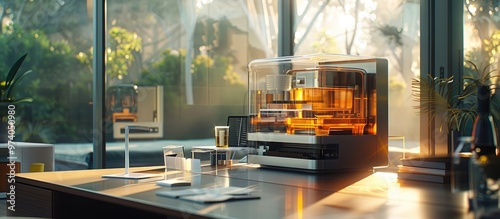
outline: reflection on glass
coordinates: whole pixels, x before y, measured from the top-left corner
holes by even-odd
[[[135,1],[117,1],[109,0],[107,4],[107,18],[110,22],[110,29],[117,31],[109,31],[108,36],[112,39],[113,44],[108,45],[110,54],[114,55],[111,63],[108,57],[107,71],[108,89],[118,85],[135,84],[139,86],[163,86],[162,100],[165,107],[157,114],[165,117],[156,119],[163,125],[162,135],[154,136],[145,139],[196,139],[215,138],[210,131],[214,124],[225,124],[228,115],[245,115],[244,107],[246,103],[247,63],[254,58],[273,55],[276,42],[272,41],[275,31],[263,31],[276,25],[277,20],[268,20],[277,13],[277,8],[267,6],[275,6],[277,1],[268,1],[264,4],[253,1],[249,1],[244,4],[238,2],[225,0],[203,1],[198,4],[188,4],[183,1],[167,1],[151,2],[146,6]],[[129,59],[119,54],[127,48],[137,48],[130,51]],[[141,109],[138,105],[138,122],[141,120]],[[114,121],[113,127],[122,122]],[[116,57],[124,61],[117,62]]]
[[[107,99],[109,102],[109,112],[112,116],[112,122],[123,121],[128,121],[137,122],[137,96],[138,91],[136,85],[125,85],[123,86],[116,86],[108,88],[108,95]]]
[[[129,125],[137,125],[150,127],[148,130],[134,130],[131,132],[131,136],[138,139],[153,139],[163,137],[163,110],[164,106],[163,101],[163,86],[138,86],[134,84],[123,84],[111,86],[107,89],[107,95],[106,112],[113,127],[113,139],[123,139],[125,127]]]
[[[357,55],[381,57],[386,57],[389,61],[389,136],[405,136],[409,148],[418,148],[420,139],[419,117],[413,106],[416,104],[409,104],[408,100],[411,100],[411,79],[419,74],[420,40],[419,35],[420,5],[419,1],[397,1],[369,0],[359,1],[355,0],[341,1],[315,1],[297,0],[297,14],[295,19],[297,23],[295,34],[295,54],[328,53]],[[369,127],[366,129],[375,132],[375,127]],[[407,122],[401,123],[402,118]],[[369,107],[374,105],[369,103]]]
[[[54,143],[69,143],[92,142],[92,78],[91,63],[82,62],[82,56],[79,56],[80,52],[89,50],[92,45],[92,31],[88,31],[92,26],[92,13],[87,13],[86,1],[71,0],[67,1],[50,0],[46,1],[21,1],[9,0],[0,2],[1,13],[0,46],[0,74],[8,74],[5,68],[23,54],[28,53],[26,61],[23,65],[21,71],[30,69],[34,72],[19,85],[22,89],[18,89],[14,95],[17,97],[28,96],[34,99],[32,103],[22,104],[16,107],[16,116],[20,119],[16,123],[16,141]]]

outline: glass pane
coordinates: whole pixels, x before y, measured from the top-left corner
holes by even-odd
[[[497,125],[500,124],[500,92],[498,91],[500,83],[498,79],[498,72],[500,60],[499,54],[500,48],[500,29],[498,28],[500,24],[499,20],[500,16],[500,2],[495,0],[466,0],[464,6],[464,68],[464,77],[468,77],[492,84],[495,89],[492,90],[493,96],[490,108],[491,113]],[[466,79],[463,82],[465,87],[471,81]],[[469,128],[466,133],[471,134],[471,129]],[[472,64],[479,68],[476,70]]]
[[[50,1],[3,1],[0,5],[2,9],[2,28],[0,34],[0,52],[2,63],[0,67],[1,82],[5,80],[9,67],[24,54],[28,54],[20,69],[19,74],[31,69],[31,74],[27,75],[12,91],[12,97],[16,100],[26,97],[32,98],[33,102],[17,104],[16,108],[19,122],[16,128],[16,140],[20,141],[54,143],[92,142],[92,65],[82,61],[80,54],[90,49],[92,42],[92,31],[88,31],[92,26],[92,5],[87,5],[86,1]]]
[[[92,46],[93,36],[92,29],[92,5],[86,1],[74,0],[60,1],[56,0],[38,1],[24,1],[8,0],[0,2],[2,27],[0,33],[0,81],[4,81],[11,65],[25,53],[27,56],[18,73],[23,73],[31,69],[32,72],[21,80],[12,90],[11,96],[16,100],[20,100],[25,97],[32,98],[32,102],[20,103],[16,104],[16,133],[15,140],[22,142],[32,142],[55,143],[56,147],[56,162],[63,156],[66,161],[77,159],[71,154],[65,153],[59,153],[61,148],[71,147],[76,150],[85,150],[89,148],[80,148],[80,143],[92,143],[92,62],[88,62],[80,55],[90,50]],[[87,168],[84,164],[68,162],[63,165],[55,165],[64,168]]]
[[[416,1],[393,0],[389,1],[383,0],[314,1],[297,0],[297,29],[295,35],[295,54],[307,54],[320,52],[366,56],[385,57],[389,60],[389,142],[390,150],[404,147],[419,152],[419,119],[418,112],[413,108],[419,103],[413,102],[411,94],[411,81],[419,72],[420,41],[419,37],[420,2]]]
[[[113,127],[106,138],[108,152],[123,147],[124,127],[128,125],[138,125],[153,128],[148,131],[131,131],[130,140],[143,142],[144,150],[150,150],[146,147],[164,146],[176,141],[190,151],[190,146],[214,145],[214,125],[226,125],[229,116],[239,116],[247,114],[247,64],[254,59],[276,55],[277,1],[242,1],[224,0],[166,1],[162,0],[142,2],[131,0],[107,0],[107,19],[106,110],[109,127]],[[108,167],[121,164],[108,161]]]

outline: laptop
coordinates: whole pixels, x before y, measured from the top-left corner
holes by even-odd
[[[227,123],[229,127],[229,133],[228,146],[231,147],[246,147],[248,146],[247,139],[248,117],[246,116],[228,116]]]

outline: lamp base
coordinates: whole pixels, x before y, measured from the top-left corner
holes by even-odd
[[[103,175],[102,178],[112,178],[129,179],[143,179],[148,178],[161,176],[161,174],[156,174],[138,173],[127,173],[129,174],[123,173],[119,173],[121,174],[115,174]]]

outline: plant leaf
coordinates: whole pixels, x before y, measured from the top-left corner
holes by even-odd
[[[6,82],[6,87],[10,87],[9,86],[14,78],[20,67],[24,61],[26,57],[28,54],[26,53],[16,61],[9,71],[9,72],[6,79],[5,84]]]
[[[15,87],[22,79],[23,78],[32,72],[32,70],[28,70],[18,77],[17,77],[11,81],[13,82],[11,83],[9,87],[8,85],[6,92],[5,93],[5,98],[8,98],[10,95],[10,93],[13,87]]]
[[[31,102],[34,100],[31,98],[23,98],[19,100],[15,100],[13,103],[20,103],[27,102]]]

